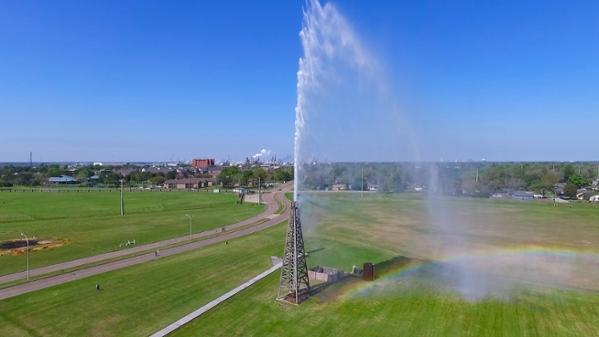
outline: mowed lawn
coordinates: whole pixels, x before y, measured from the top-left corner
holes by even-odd
[[[278,290],[279,275],[272,275],[251,288],[180,329],[172,336],[450,336],[454,337],[471,336],[539,336],[599,336],[599,292],[568,289],[530,288],[508,298],[487,297],[473,300],[410,280],[400,281],[394,291],[380,294],[361,295],[355,292],[369,283],[352,277],[324,290],[299,306],[288,306],[272,301]],[[307,250],[311,252],[308,265],[340,266],[349,271],[352,265],[368,261],[380,263],[399,256],[430,257],[431,252],[426,248],[438,239],[438,229],[431,225],[433,214],[420,196],[414,194],[396,195],[369,195],[362,199],[355,195],[339,193],[304,199],[303,217]],[[592,250],[599,238],[599,209],[586,204],[555,208],[550,204],[539,202],[494,201],[481,199],[451,198],[444,201],[443,217],[460,224],[456,229],[463,232],[466,245],[489,247],[526,243],[558,245]],[[377,268],[378,277],[384,277],[394,269]],[[587,278],[592,275],[590,271],[580,277]]]
[[[400,281],[394,291],[373,294],[356,292],[372,283],[353,278],[325,289],[299,306],[285,305],[275,301],[280,273],[275,273],[175,332],[173,336],[487,336],[587,337],[599,336],[599,291],[566,288],[532,288],[519,292],[515,297],[466,299],[455,293],[441,290],[413,279],[409,282]],[[236,286],[270,266],[269,256],[282,254],[285,226],[280,226],[223,244],[218,244],[199,250],[0,301],[0,336],[147,336]],[[370,195],[363,197],[342,193],[304,200],[302,211],[309,265],[339,266],[349,270],[352,265],[370,261],[376,263],[379,279],[402,269],[394,264],[380,264],[393,258],[426,259],[435,257],[426,247],[438,240],[440,230],[433,225],[429,208],[419,195]],[[443,217],[460,225],[454,230],[461,231],[467,246],[497,247],[532,243],[576,248],[591,252],[599,234],[599,209],[586,205],[556,208],[544,203],[501,202],[478,199],[450,199],[443,206]],[[106,290],[95,292],[94,283],[99,281]],[[586,278],[597,275],[592,269],[580,277]]]
[[[454,297],[432,292],[428,293],[416,290],[387,298],[344,299],[320,294],[297,306],[285,306],[272,300],[278,289],[278,275],[271,276],[175,332],[172,337],[193,336],[317,336],[392,336],[471,337],[499,336],[508,337],[528,336],[545,337],[586,336],[590,337],[599,336],[599,294],[568,292],[559,292],[548,295],[532,293],[520,297],[517,301],[487,300],[471,302]],[[340,290],[326,290],[333,294]]]
[[[118,246],[134,239],[137,245],[185,235],[189,232],[188,220],[184,214],[189,214],[193,217],[191,230],[195,233],[237,222],[257,214],[264,209],[263,205],[249,204],[237,205],[235,195],[226,193],[194,192],[175,191],[171,192],[125,192],[125,217],[120,217],[120,196],[117,190],[110,192],[0,192],[0,241],[19,239],[21,231],[39,239],[58,239],[67,242],[64,246],[31,253],[31,268],[38,267],[124,248]],[[25,257],[5,255],[0,257],[0,275],[25,270]]]
[[[147,336],[221,295],[270,267],[270,255],[281,255],[283,247],[281,240],[284,236],[285,226],[280,225],[256,234],[206,247],[202,249],[99,275],[0,301],[0,336],[125,336],[129,337]],[[103,290],[95,291],[95,282],[99,282]]]
[[[369,194],[362,198],[357,193],[323,193],[305,197],[301,211],[307,250],[319,250],[312,257],[312,264],[335,265],[349,271],[353,264],[363,263],[354,255],[361,255],[375,264],[397,256],[425,259],[435,259],[439,257],[435,248],[448,241],[452,243],[442,248],[448,251],[469,249],[480,250],[517,247],[531,245],[599,252],[599,206],[587,203],[576,203],[555,207],[548,201],[526,201],[496,200],[476,198],[449,198],[429,203],[419,194],[413,193],[384,195]]]

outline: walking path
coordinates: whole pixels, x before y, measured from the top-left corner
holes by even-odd
[[[282,187],[280,192],[264,193],[262,198],[267,207],[265,211],[257,215],[237,223],[206,231],[196,233],[191,236],[187,235],[171,239],[159,241],[130,248],[77,259],[43,267],[32,269],[30,271],[30,277],[58,272],[75,268],[79,266],[97,263],[102,261],[109,260],[134,254],[152,250],[157,250],[163,247],[210,236],[220,233],[224,230],[230,230],[246,226],[273,215],[279,206],[279,202],[276,201],[275,194],[283,194],[290,189],[291,184],[287,184]],[[0,284],[21,280],[26,278],[26,271],[14,273],[0,276]]]
[[[283,262],[279,262],[260,274],[242,284],[203,306],[164,328],[154,333],[149,337],[162,337],[169,334],[203,314],[223,302],[257,282],[281,268]]]
[[[286,185],[278,191],[262,195],[268,209],[261,214],[237,223],[212,230],[194,234],[191,239],[207,238],[199,241],[192,241],[186,244],[183,242],[190,241],[189,236],[166,240],[144,245],[129,249],[89,257],[31,270],[31,276],[40,275],[56,272],[71,268],[82,267],[78,270],[35,280],[9,287],[0,290],[0,300],[67,282],[118,269],[158,259],[164,257],[204,247],[208,245],[229,240],[257,232],[285,221],[289,216],[289,202],[284,193],[290,189],[290,185]],[[24,272],[0,276],[0,283],[13,281],[26,277]],[[282,214],[275,214],[279,207],[279,202],[287,206]],[[103,260],[107,263],[91,266],[86,268],[85,265],[93,263],[101,263]],[[139,252],[139,256],[125,257]],[[154,251],[160,249],[160,254],[156,256]],[[124,257],[116,261],[109,260],[120,257]]]

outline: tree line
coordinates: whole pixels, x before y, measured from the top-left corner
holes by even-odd
[[[228,167],[224,167],[217,177],[217,183],[218,183],[227,188],[238,186],[257,187],[259,182],[263,185],[270,182],[287,182],[293,180],[293,167],[282,167],[272,170],[266,170],[261,167],[249,167],[241,168],[237,166],[230,166]]]
[[[352,190],[372,189],[383,193],[422,189],[446,195],[461,195],[487,197],[497,192],[516,191],[522,190],[535,192],[547,196],[556,194],[574,198],[580,188],[587,187],[599,178],[599,163],[559,163],[535,162],[490,163],[475,162],[470,163],[314,163],[302,165],[299,185],[307,189],[325,190],[340,186]]]
[[[0,187],[25,186],[39,186],[48,185],[48,178],[64,175],[72,176],[80,186],[116,186],[120,184],[120,180],[124,180],[125,184],[129,186],[156,185],[161,185],[167,180],[181,178],[212,178],[212,175],[205,174],[190,167],[182,167],[177,170],[173,169],[163,172],[143,172],[139,166],[128,165],[120,166],[104,166],[100,167],[89,165],[72,168],[66,165],[52,164],[42,164],[34,167],[10,165],[0,166]],[[274,181],[285,182],[293,179],[293,167],[282,167],[272,170],[266,170],[261,167],[244,167],[230,166],[223,167],[221,172],[216,177],[216,182],[228,188],[235,186],[247,186],[256,187],[259,180],[263,184]]]

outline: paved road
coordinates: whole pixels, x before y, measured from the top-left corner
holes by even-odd
[[[70,261],[63,263],[31,270],[31,275],[39,275],[93,263],[99,263],[107,259],[112,259],[149,250],[152,252],[144,254],[73,271],[5,288],[0,290],[0,300],[67,282],[114,270],[154,260],[168,256],[204,247],[208,245],[240,237],[257,232],[285,221],[289,216],[289,207],[280,215],[274,214],[279,206],[279,202],[289,206],[289,201],[284,194],[292,187],[286,184],[281,190],[273,193],[263,194],[263,200],[267,205],[267,210],[258,215],[235,224],[225,226],[217,229],[199,233],[193,235],[193,239],[210,237],[203,240],[184,244],[180,243],[190,240],[188,236],[172,239],[139,246],[133,248]],[[20,275],[20,279],[24,277],[24,273],[8,274],[1,277],[7,279],[13,275]],[[153,251],[160,248],[160,255],[156,257]],[[181,244],[170,248],[163,248],[177,243]],[[0,282],[9,282],[4,280]]]

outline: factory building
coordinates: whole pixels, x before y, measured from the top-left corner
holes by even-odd
[[[215,159],[193,159],[192,162],[192,167],[196,168],[197,169],[205,169],[207,168],[215,165]]]

